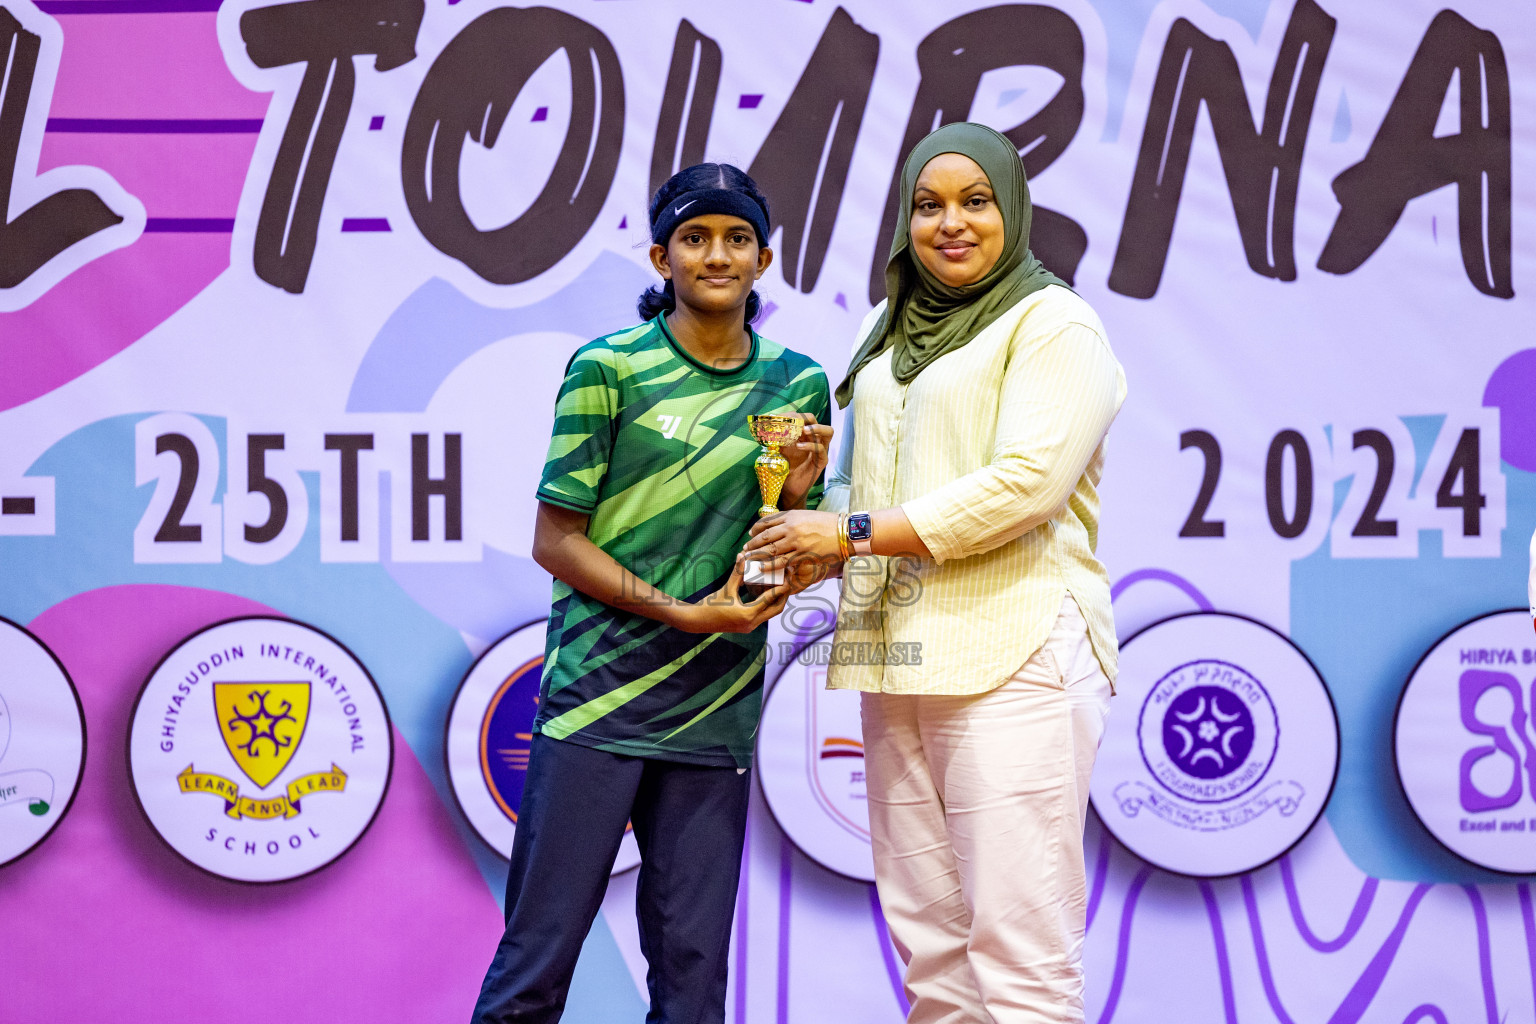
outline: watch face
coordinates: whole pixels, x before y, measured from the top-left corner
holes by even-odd
[[[865,513],[849,516],[848,527],[848,534],[850,539],[856,541],[868,540],[871,536],[871,517]]]

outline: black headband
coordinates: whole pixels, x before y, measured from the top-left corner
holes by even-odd
[[[678,224],[690,217],[711,214],[724,214],[738,217],[750,224],[756,233],[759,246],[766,246],[769,235],[767,206],[743,192],[725,189],[701,189],[680,194],[657,211],[652,227],[653,243],[666,245]]]

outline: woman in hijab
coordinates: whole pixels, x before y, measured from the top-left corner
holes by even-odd
[[[1105,435],[1125,396],[1125,378],[1092,308],[1035,260],[1028,249],[1032,205],[1017,149],[1004,136],[979,124],[940,127],[915,147],[902,169],[900,215],[886,272],[887,299],[866,318],[847,378],[836,392],[848,412],[838,466],[818,511],[791,511],[756,523],[747,553],[777,565],[845,561],[843,591],[828,686],[861,691],[870,820],[879,895],[905,970],[911,1022],[1062,1022],[1083,1020],[1082,952],[1086,905],[1083,829],[1090,775],[1106,716],[1117,654],[1107,573],[1095,556]]]

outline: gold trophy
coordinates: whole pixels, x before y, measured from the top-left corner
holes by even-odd
[[[754,466],[764,503],[759,510],[759,516],[773,515],[780,511],[776,505],[789,470],[789,461],[778,451],[782,446],[795,442],[801,435],[804,423],[799,416],[782,414],[749,415],[747,417],[749,433],[766,449],[756,458]],[[786,578],[784,568],[766,572],[759,562],[748,561],[743,568],[743,584],[753,588],[760,588],[782,584]]]

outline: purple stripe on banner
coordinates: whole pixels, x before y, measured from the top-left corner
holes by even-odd
[[[184,218],[152,217],[146,219],[145,233],[232,233],[234,229],[234,218]]]
[[[1136,904],[1143,887],[1152,874],[1152,867],[1143,867],[1134,878],[1128,889],[1122,909],[1114,972],[1106,998],[1104,1011],[1096,1024],[1110,1024],[1121,994],[1127,970],[1131,928]]]
[[[1242,891],[1256,953],[1262,984],[1266,997],[1280,1024],[1295,1024],[1280,1002],[1269,961],[1255,896],[1250,876],[1246,875],[1241,878]],[[1301,924],[1304,935],[1310,935],[1298,915],[1296,923]],[[1315,949],[1319,947],[1308,938]]]
[[[779,898],[776,1000],[776,1024],[789,1024],[788,1007],[789,988],[790,920],[792,880],[792,845],[787,835],[781,838],[781,856],[779,886]]]
[[[46,131],[60,133],[139,134],[255,134],[260,132],[264,119],[148,119],[120,118],[74,118],[54,117],[47,120]]]
[[[1379,990],[1405,936],[1408,927],[1417,908],[1432,887],[1429,883],[1416,886],[1406,903],[1398,922],[1364,972],[1344,998],[1337,1010],[1328,1020],[1328,1024],[1357,1024]]]
[[[1464,889],[1472,906],[1476,926],[1481,979],[1482,983],[1488,1024],[1500,1024],[1491,965],[1491,943],[1488,918],[1484,902],[1477,888],[1472,885],[1464,885]]]
[[[904,1015],[910,1014],[911,1006],[905,993],[902,971],[898,963],[875,885],[870,883],[869,890],[870,902],[883,962],[898,1005]]]
[[[223,0],[41,0],[35,5],[43,12],[51,15],[173,13],[217,12]]]
[[[1107,829],[1101,826],[1099,850],[1096,858],[1094,878],[1089,896],[1086,915],[1085,933],[1091,929],[1106,884],[1110,852],[1110,837]]]
[[[1438,1007],[1432,1004],[1422,1004],[1411,1011],[1403,1024],[1417,1024],[1427,1018],[1437,1024],[1449,1024],[1448,1019]]]
[[[1526,940],[1533,987],[1533,996],[1536,996],[1536,912],[1533,912],[1532,898],[1529,884],[1521,883],[1516,886]]]
[[[1282,880],[1292,917],[1304,941],[1312,948],[1320,952],[1331,953],[1341,949],[1353,939],[1363,925],[1378,888],[1379,880],[1373,877],[1367,878],[1340,935],[1335,940],[1320,940],[1310,928],[1304,917],[1289,855],[1280,860]]]
[[[1201,611],[1214,611],[1213,605],[1192,583],[1178,575],[1166,570],[1152,568],[1134,571],[1123,577],[1111,588],[1111,601],[1117,599],[1129,586],[1144,580],[1157,580],[1169,583],[1177,587],[1190,597]]]
[[[1215,946],[1224,1012],[1227,1024],[1238,1024],[1235,1006],[1235,999],[1230,964],[1219,905],[1212,886],[1207,882],[1202,880],[1197,884],[1206,907],[1212,929]]]
[[[390,232],[391,228],[387,218],[344,218],[340,229],[344,232]]]
[[[749,815],[744,831],[742,856],[735,925],[737,947],[735,969],[735,1008],[734,1021],[738,1024],[744,1024],[746,1017],[746,1005],[747,985],[751,840],[751,820]]]

